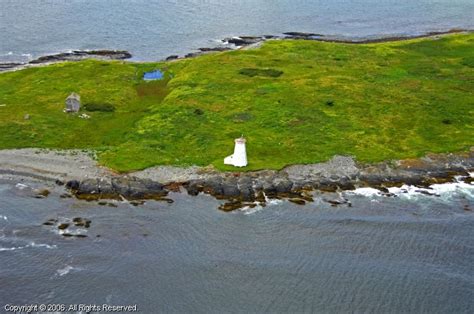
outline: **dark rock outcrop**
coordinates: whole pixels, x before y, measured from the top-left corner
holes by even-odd
[[[205,53],[201,51],[199,52],[192,52],[185,55],[184,58],[194,58],[200,56],[204,54]]]
[[[51,55],[39,57],[39,58],[29,62],[31,64],[38,64],[55,62],[70,61],[79,61],[87,59],[112,60],[122,60],[131,58],[132,56],[129,52],[125,51],[107,50],[103,50],[81,51],[77,50],[70,52],[62,53]]]
[[[292,191],[293,183],[287,179],[278,179],[274,181],[274,183],[275,189],[277,193],[288,193]]]
[[[322,37],[325,35],[313,33],[299,32],[286,32],[282,34],[289,36],[291,38],[311,39],[313,37]]]
[[[87,179],[80,182],[76,181],[70,181],[65,184],[78,198],[92,200],[112,198],[134,200],[156,199],[170,202],[171,200],[164,198],[169,191],[179,191],[183,186],[189,195],[197,195],[203,193],[211,195],[218,199],[228,200],[225,204],[220,206],[220,210],[229,211],[246,206],[252,207],[257,204],[264,206],[268,199],[286,199],[296,204],[302,205],[314,201],[307,191],[316,190],[323,192],[337,192],[354,189],[358,187],[373,187],[379,189],[382,196],[393,196],[386,187],[400,186],[406,184],[420,187],[420,193],[432,196],[438,196],[425,188],[432,184],[450,182],[454,180],[456,176],[464,176],[465,182],[473,182],[468,172],[473,171],[474,167],[474,150],[461,154],[449,154],[429,155],[424,158],[411,160],[391,161],[369,164],[356,163],[352,157],[336,156],[329,161],[324,163],[309,165],[298,165],[290,166],[280,171],[269,170],[243,173],[216,173],[204,179],[168,183],[166,186],[148,179],[142,179],[126,176],[116,176],[109,179]],[[352,206],[346,199],[339,197],[324,200],[334,206],[344,205]]]
[[[0,63],[0,72],[15,69],[21,67],[25,65],[24,63]]]
[[[74,180],[67,182],[66,187],[68,187],[78,198],[88,200],[111,199],[119,199],[122,197],[132,200],[137,199],[159,199],[167,195],[168,192],[164,189],[163,185],[148,179],[140,179],[133,177],[118,176],[120,177],[114,177],[110,180],[106,179],[86,179],[80,182]]]
[[[228,47],[216,47],[210,48],[204,47],[206,48],[199,48],[198,50],[202,51],[203,52],[222,52],[232,50],[232,48]]]
[[[236,45],[237,46],[246,46],[250,45],[255,44],[264,40],[264,38],[263,37],[255,36],[238,36],[240,37],[237,37],[227,38],[222,41],[225,42]]]
[[[73,190],[77,190],[79,188],[80,182],[77,180],[71,180],[67,182],[66,185],[67,188]]]

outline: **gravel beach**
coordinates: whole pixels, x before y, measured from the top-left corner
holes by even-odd
[[[7,179],[12,179],[16,177],[28,177],[42,180],[51,181],[61,180],[62,181],[92,179],[101,179],[110,178],[120,175],[108,169],[97,164],[96,160],[93,158],[94,154],[79,150],[51,150],[26,148],[22,149],[0,150],[0,178]],[[189,180],[204,179],[210,176],[212,172],[199,167],[182,168],[167,166],[158,166],[128,174],[128,175],[143,179],[150,179],[161,183],[184,182]]]

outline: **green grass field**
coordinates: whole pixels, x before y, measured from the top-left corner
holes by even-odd
[[[243,134],[248,140],[249,165],[245,170],[278,169],[290,164],[324,162],[336,154],[349,154],[364,162],[418,157],[430,152],[454,152],[467,150],[474,145],[474,33],[445,36],[440,39],[420,39],[396,42],[358,45],[309,41],[268,41],[260,49],[223,52],[175,62],[143,63],[89,61],[56,64],[0,74],[0,149],[29,147],[67,149],[90,149],[98,151],[99,163],[119,171],[130,171],[157,165],[212,165],[223,170],[233,169],[223,165],[223,158],[233,152],[233,139]],[[91,119],[80,119],[77,114],[63,114],[64,99],[73,91],[81,95],[84,111]],[[165,70],[166,80],[147,83],[141,80],[143,73],[155,69]]]

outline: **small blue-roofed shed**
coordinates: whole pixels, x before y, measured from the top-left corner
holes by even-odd
[[[164,74],[159,70],[154,70],[156,71],[148,72],[144,73],[143,79],[148,81],[149,80],[160,80],[164,78]]]

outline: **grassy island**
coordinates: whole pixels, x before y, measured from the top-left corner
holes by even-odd
[[[278,40],[266,42],[261,48],[217,53],[173,62],[139,63],[91,60],[56,64],[0,74],[0,149],[29,147],[67,149],[92,149],[98,151],[99,163],[119,171],[137,170],[156,165],[211,165],[224,170],[232,169],[223,165],[223,158],[233,152],[233,139],[243,134],[248,140],[249,165],[246,169],[278,169],[290,164],[324,162],[336,154],[347,154],[368,162],[416,157],[432,152],[464,151],[474,145],[474,33],[403,41],[371,44],[350,44],[297,40]],[[65,98],[72,92],[80,94],[83,105],[80,114],[68,114],[63,112]],[[146,82],[142,80],[143,72],[159,69],[165,72],[165,80]],[[90,119],[79,118],[85,112]]]

